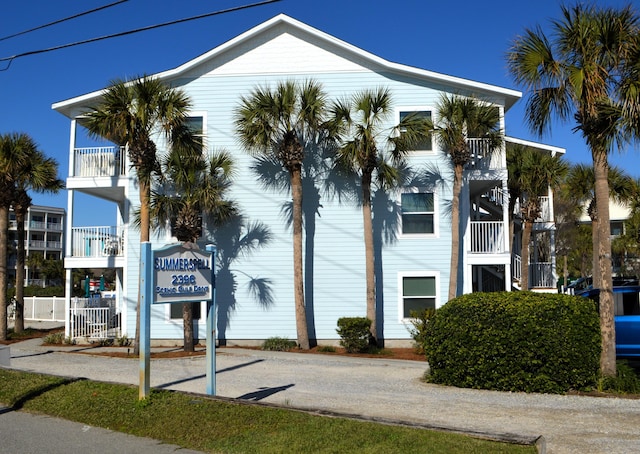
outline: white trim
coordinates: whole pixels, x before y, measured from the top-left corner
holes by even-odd
[[[552,154],[556,153],[565,154],[567,149],[563,148],[554,146],[517,138],[506,136],[504,138],[505,142],[507,142],[540,149],[546,150],[552,153]]]
[[[398,230],[397,234],[399,239],[405,239],[409,240],[439,238],[439,223],[440,219],[439,212],[439,199],[437,190],[435,188],[417,187],[406,187],[398,191],[397,203],[400,208],[400,221],[398,224]],[[401,196],[406,193],[432,193],[434,206],[433,209],[433,217],[434,229],[433,233],[404,234],[402,230],[402,203]]]
[[[434,277],[436,282],[436,287],[434,296],[436,309],[441,307],[440,300],[441,288],[440,271],[424,270],[417,271],[399,271],[397,274],[397,290],[398,294],[397,299],[398,321],[402,323],[407,323],[412,319],[403,317],[404,311],[403,279],[406,277]]]
[[[284,14],[280,14],[262,23],[209,51],[173,69],[158,73],[150,76],[168,80],[175,79],[202,63],[223,54],[233,47],[241,45],[267,30],[282,25],[307,33],[319,40],[324,41],[352,53],[357,57],[371,62],[391,72],[434,81],[451,85],[455,85],[467,90],[474,91],[478,90],[500,96],[505,98],[506,110],[522,97],[522,93],[518,91],[448,75],[391,62],[359,48],[292,18]],[[52,104],[52,108],[70,117],[74,108],[80,108],[89,101],[102,96],[106,89],[103,89],[65,100]]]

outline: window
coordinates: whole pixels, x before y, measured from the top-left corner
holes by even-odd
[[[400,111],[399,116],[400,124],[407,117],[410,115],[423,119],[432,119],[431,111],[425,110],[408,110],[406,111]],[[433,151],[432,141],[432,137],[430,135],[428,138],[416,145],[416,151]],[[402,133],[405,131],[401,128],[400,132]]]
[[[170,309],[170,319],[183,319],[182,310],[182,303],[169,303]],[[201,319],[201,303],[192,303],[193,320],[197,320]]]
[[[401,276],[401,300],[402,304],[401,311],[403,319],[410,318],[413,311],[419,311],[430,308],[436,309],[438,276],[425,274],[406,274]]]
[[[435,210],[434,193],[428,192],[412,192],[401,194],[402,228],[402,234],[408,235],[415,234],[435,234]]]
[[[623,221],[611,221],[610,224],[610,234],[613,236],[620,236],[624,234],[624,225]]]

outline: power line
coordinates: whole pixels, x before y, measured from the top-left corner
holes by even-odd
[[[119,0],[110,4],[99,7],[83,12],[61,19],[42,25],[26,30],[3,37],[0,38],[0,41],[2,41],[32,32],[41,29],[83,16],[114,6],[129,0]]]
[[[13,60],[22,57],[44,53],[94,42],[117,37],[124,36],[140,32],[194,20],[237,11],[281,1],[282,0],[266,0],[260,2],[226,9],[187,18],[180,19],[172,21],[131,30],[75,42],[43,49],[21,53],[8,57],[0,58],[0,62],[8,61],[7,66],[0,71],[4,71],[8,70]]]

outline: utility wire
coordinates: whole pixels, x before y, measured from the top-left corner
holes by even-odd
[[[43,49],[21,53],[8,57],[0,58],[0,62],[8,61],[7,66],[0,71],[4,71],[8,70],[13,60],[22,57],[44,53],[94,42],[116,37],[124,36],[140,32],[180,23],[222,14],[264,5],[281,1],[282,0],[266,0],[260,2],[239,6],[191,17],[176,20],[159,24],[144,27],[132,30],[75,42]]]
[[[70,20],[102,10],[120,4],[129,0],[119,0],[110,4],[99,7],[83,12],[61,19],[42,25],[26,30],[10,35],[4,37],[0,37],[0,41],[2,41],[22,35],[54,25]]]

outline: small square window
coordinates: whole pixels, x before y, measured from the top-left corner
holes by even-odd
[[[432,116],[431,111],[401,111],[399,115],[400,117],[400,124],[408,115],[413,115],[419,118],[431,120]],[[433,147],[432,142],[432,137],[430,134],[429,137],[416,145],[416,151],[432,151]],[[405,131],[401,128],[400,132],[402,133]]]
[[[435,232],[434,221],[434,193],[417,192],[415,193],[402,193],[401,198],[402,222],[402,234],[432,234]]]
[[[413,311],[421,311],[427,309],[435,309],[436,305],[436,276],[403,276],[402,282],[403,318],[410,318]]]

